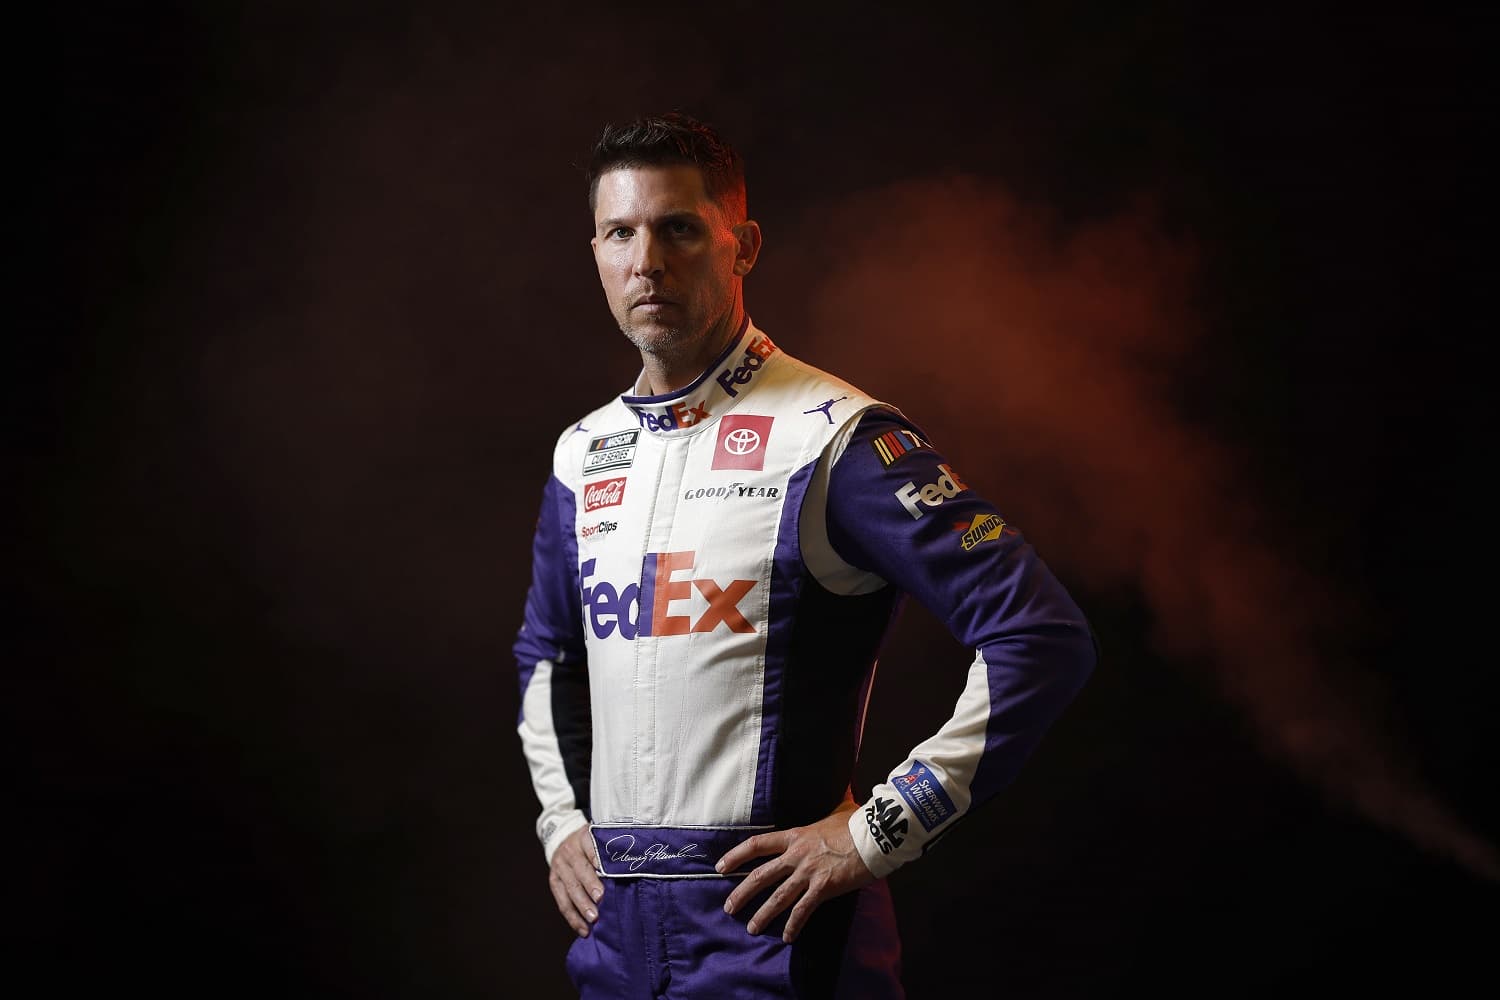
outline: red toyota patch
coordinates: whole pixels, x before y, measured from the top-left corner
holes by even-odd
[[[716,449],[711,468],[717,470],[763,470],[766,450],[774,417],[751,415],[730,415],[724,416],[720,421]]]

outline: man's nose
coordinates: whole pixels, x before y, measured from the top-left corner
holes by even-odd
[[[654,278],[660,276],[664,269],[662,250],[659,239],[648,232],[642,232],[637,237],[635,244],[634,272],[638,276]]]

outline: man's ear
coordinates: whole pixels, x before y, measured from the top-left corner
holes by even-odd
[[[731,228],[737,240],[736,255],[733,271],[735,275],[742,277],[750,272],[757,260],[762,244],[762,235],[758,223],[753,220],[748,220]]]

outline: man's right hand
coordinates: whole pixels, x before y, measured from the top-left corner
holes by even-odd
[[[593,865],[593,840],[590,827],[585,825],[567,837],[554,851],[549,879],[549,884],[560,913],[580,937],[587,937],[591,923],[597,920],[597,903],[605,889]]]

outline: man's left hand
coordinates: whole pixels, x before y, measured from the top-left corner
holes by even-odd
[[[730,914],[770,886],[781,883],[747,923],[747,930],[754,935],[788,907],[793,906],[782,937],[785,942],[793,943],[815,908],[827,900],[870,884],[875,878],[858,853],[847,827],[848,815],[858,807],[848,799],[829,816],[811,825],[753,836],[726,853],[716,868],[721,872],[731,872],[753,858],[775,855],[744,878],[726,899],[725,912]]]

